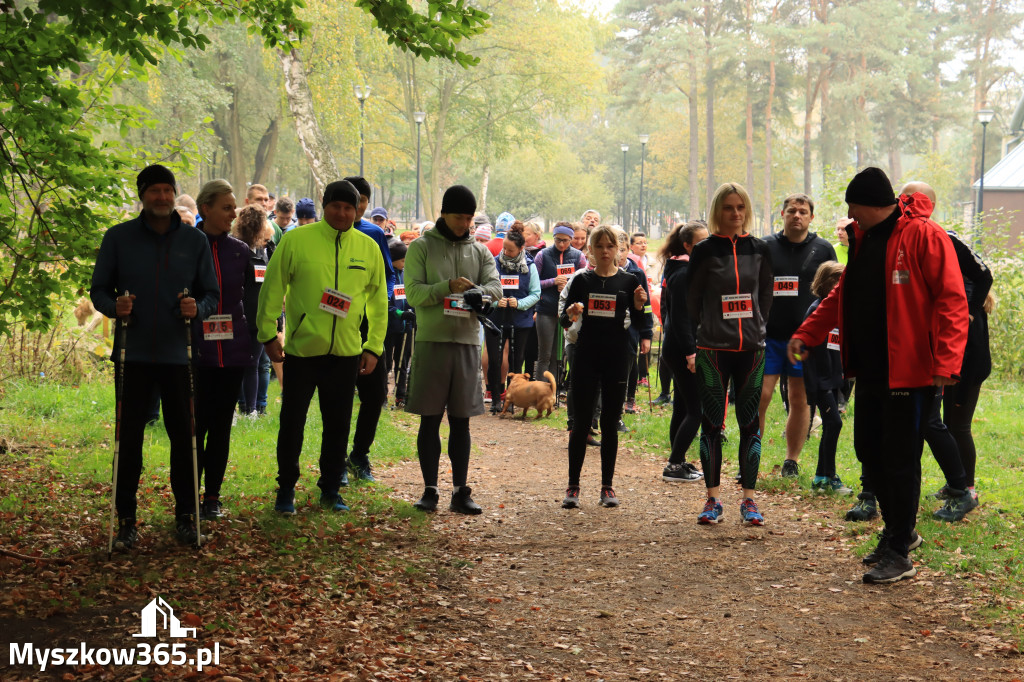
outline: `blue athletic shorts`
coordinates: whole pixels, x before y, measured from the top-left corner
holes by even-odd
[[[787,356],[787,347],[788,341],[784,341],[768,338],[766,338],[765,366],[764,371],[765,375],[784,375],[801,378],[803,378],[802,363],[798,362],[794,365],[789,362]]]

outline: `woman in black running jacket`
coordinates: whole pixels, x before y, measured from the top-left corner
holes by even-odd
[[[761,445],[758,414],[764,367],[765,328],[772,299],[772,265],[766,243],[748,233],[751,217],[749,196],[740,184],[726,183],[719,187],[714,196],[709,217],[710,237],[695,247],[691,255],[687,283],[687,308],[697,326],[697,379],[702,411],[700,451],[708,498],[697,523],[707,524],[720,522],[723,512],[719,497],[721,464],[721,432],[725,422],[729,380],[733,381],[736,397],[736,417],[740,428],[739,467],[743,493],[740,509],[742,523],[763,526],[763,519],[753,499],[760,460]]]

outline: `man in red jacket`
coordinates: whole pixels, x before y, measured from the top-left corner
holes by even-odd
[[[801,358],[808,348],[823,343],[830,330],[839,326],[845,375],[857,378],[854,445],[866,477],[873,483],[885,526],[878,547],[863,560],[876,565],[862,576],[866,583],[892,583],[917,574],[908,552],[922,542],[914,529],[920,492],[923,426],[936,387],[956,384],[966,343],[969,312],[955,252],[943,229],[928,218],[933,205],[921,192],[897,201],[889,179],[881,169],[868,167],[857,174],[846,189],[849,217],[855,221],[850,227],[849,263],[837,287],[795,333],[787,346],[791,362]]]

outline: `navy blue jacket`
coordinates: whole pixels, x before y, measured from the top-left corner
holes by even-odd
[[[170,228],[163,235],[153,231],[140,216],[110,228],[103,236],[93,273],[90,296],[96,310],[110,318],[116,318],[116,298],[127,290],[136,297],[127,329],[126,362],[187,365],[185,324],[180,315],[178,295],[186,288],[197,303],[199,321],[216,311],[220,294],[208,240],[203,232],[182,224],[177,212],[172,212]],[[119,352],[119,337],[115,335],[114,359]]]
[[[407,323],[404,318],[406,311],[413,310],[404,296],[404,270],[395,270],[395,288],[403,292],[403,298],[397,299],[398,292],[393,290],[389,299],[388,322],[388,328],[387,333],[389,336],[402,334],[412,329],[411,323]]]
[[[388,298],[391,299],[395,282],[395,272],[390,255],[390,251],[387,237],[381,228],[364,219],[359,219],[353,224],[357,229],[364,234],[372,238],[378,244],[384,261]]]
[[[558,251],[557,247],[553,245],[539,251],[532,256],[537,266],[538,274],[541,281],[541,298],[536,307],[537,314],[556,316],[558,309],[559,290],[551,281],[557,276],[557,264],[573,264],[574,271],[586,266],[586,261],[580,251],[570,246],[564,252]]]
[[[534,318],[535,306],[524,308],[500,308],[495,305],[489,316],[496,325],[503,328],[509,326],[516,328],[530,328],[534,326]],[[530,273],[511,272],[501,267],[500,255],[493,258],[500,278],[504,276],[513,275],[519,277],[517,289],[503,290],[503,296],[515,298],[520,301],[528,297],[530,293]],[[527,254],[523,254],[528,267],[535,267],[533,258]]]
[[[825,343],[810,349],[809,358],[805,358],[803,365],[804,384],[808,402],[813,405],[817,400],[820,393],[841,388],[843,384],[843,373],[841,351],[836,347],[829,349],[829,345],[839,346],[841,342],[838,329],[834,329],[829,335]],[[805,318],[810,316],[821,303],[821,299],[815,299],[806,312]]]
[[[250,262],[251,251],[242,241],[226,234],[215,237],[204,233],[209,241],[220,292],[216,308],[211,315],[231,315],[233,338],[223,340],[204,341],[203,325],[199,323],[193,324],[193,343],[197,364],[209,367],[240,367],[252,365],[251,340],[245,312],[245,289],[256,289],[254,269]]]

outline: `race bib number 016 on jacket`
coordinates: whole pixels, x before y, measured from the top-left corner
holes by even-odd
[[[722,295],[722,315],[723,319],[741,319],[753,317],[752,294]]]

